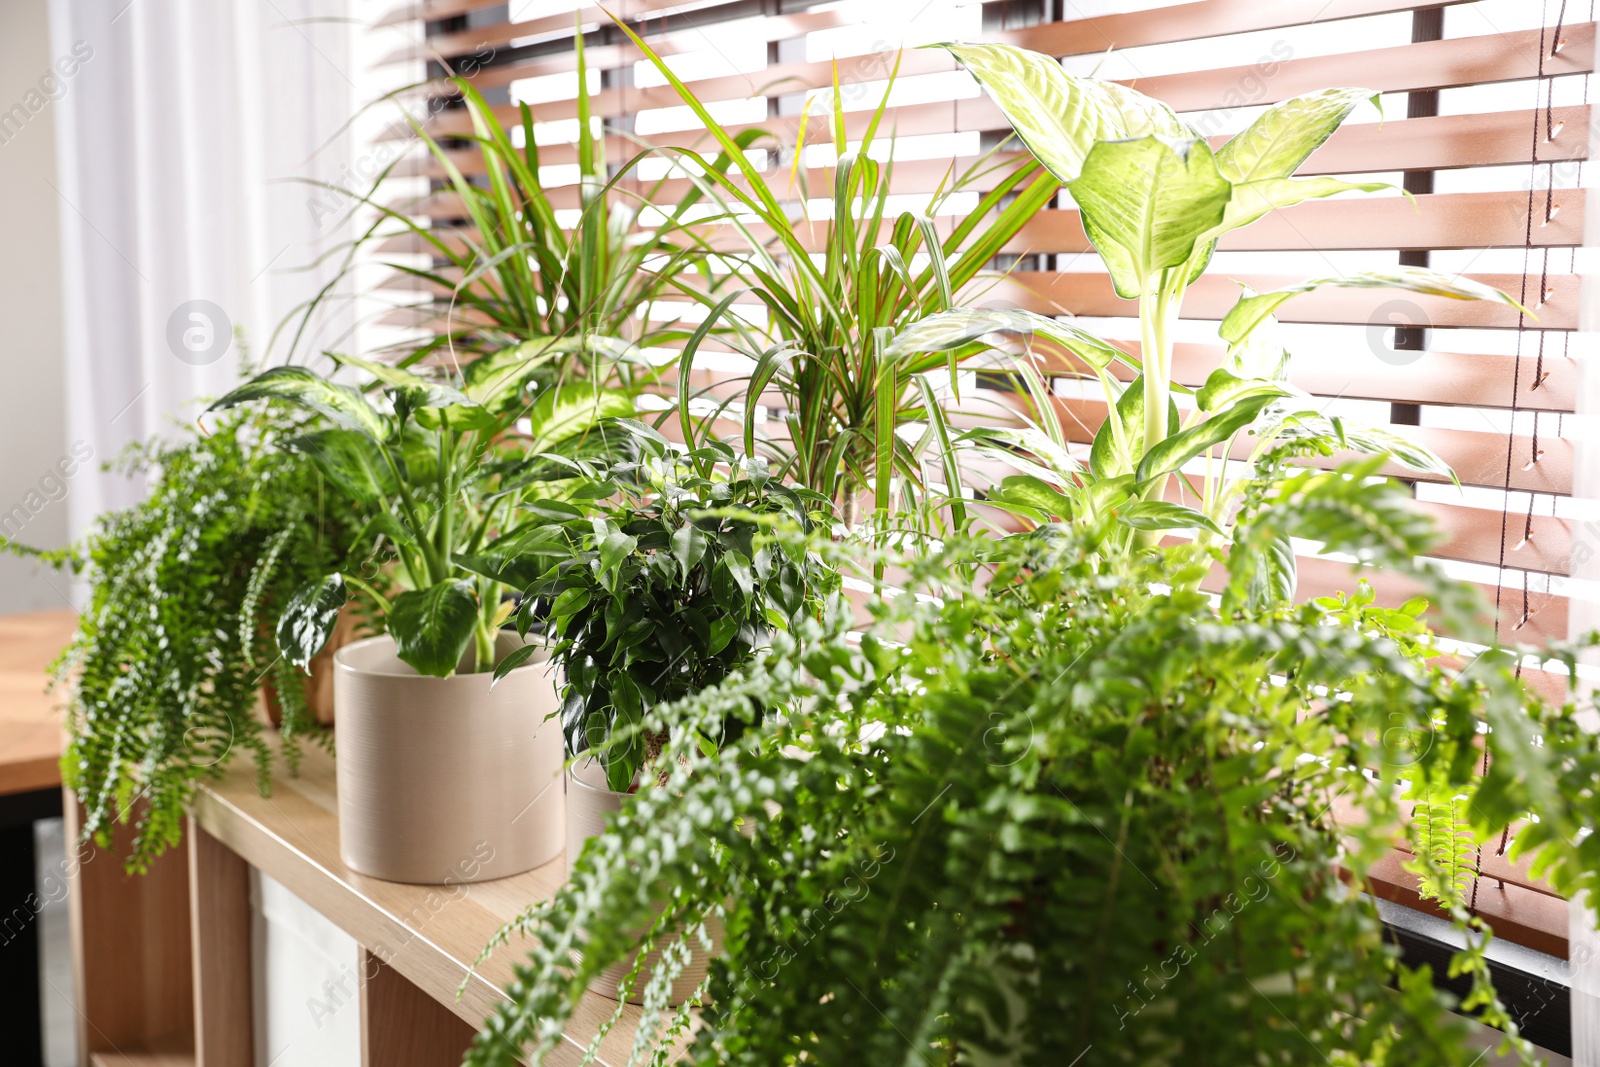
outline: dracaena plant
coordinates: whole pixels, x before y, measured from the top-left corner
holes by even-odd
[[[891,212],[892,164],[876,160],[888,96],[877,104],[858,143],[846,140],[844,98],[835,85],[829,116],[835,152],[829,219],[812,221],[792,193],[767,178],[666,63],[625,25],[619,23],[693,112],[735,167],[706,176],[729,208],[727,254],[737,285],[721,295],[701,298],[709,313],[684,346],[679,366],[679,419],[696,441],[708,440],[733,398],[724,398],[709,417],[696,416],[692,375],[708,337],[748,359],[752,367],[742,394],[743,451],[772,457],[777,473],[831,499],[847,524],[866,517],[867,504],[880,515],[926,495],[929,467],[948,485],[957,479],[937,379],[955,371],[957,360],[947,353],[889,353],[889,341],[906,324],[947,309],[985,283],[983,274],[1034,213],[1055,195],[1055,182],[1031,163],[1012,168],[985,158],[931,197],[925,211]],[[950,227],[934,217],[950,197],[974,186],[985,177],[989,189]],[[759,412],[775,392],[783,410],[778,433],[763,434]],[[797,168],[805,146],[804,123],[794,147]],[[765,323],[746,309],[757,304]]]
[[[1562,891],[1600,888],[1593,837],[1600,744],[1571,707],[1545,708],[1518,681],[1512,652],[1491,648],[1466,671],[1446,670],[1416,610],[1376,609],[1364,591],[1299,606],[1284,600],[1224,613],[1185,576],[1205,565],[1165,547],[1130,556],[1088,552],[1071,527],[1054,527],[992,543],[959,539],[901,561],[912,592],[875,603],[879,625],[862,637],[844,606],[777,639],[773,653],[728,680],[646,720],[691,727],[744,716],[750,728],[711,764],[684,730],[669,749],[670,780],[639,792],[577,859],[570,884],[505,929],[495,946],[526,936],[530,955],[468,1055],[475,1067],[547,1062],[586,987],[607,967],[635,960],[628,987],[643,998],[630,1062],[956,1064],[1307,1064],[1450,1067],[1479,1059],[1460,1011],[1506,1030],[1508,1050],[1534,1060],[1493,989],[1486,928],[1467,909],[1474,844],[1520,824],[1512,855],[1538,850],[1538,866]],[[1392,847],[1407,788],[1431,810],[1407,829],[1423,888],[1470,937],[1450,965],[1472,988],[1459,1003],[1402,960],[1389,943],[1367,879]],[[1346,490],[1397,525],[1383,538],[1359,524],[1325,530],[1344,552],[1366,548],[1401,569],[1433,543],[1402,488],[1346,472]],[[665,992],[718,919],[721,948],[697,1003],[670,1010]],[[1314,493],[1272,496],[1247,522],[1299,526],[1318,505]],[[1222,561],[1235,581],[1249,581],[1243,550]],[[951,581],[970,561],[984,567],[978,587]],[[662,953],[653,972],[637,962],[650,948]],[[756,723],[753,707],[786,708]],[[1356,814],[1335,820],[1336,797]]]
[[[1499,290],[1415,267],[1315,279],[1267,294],[1245,291],[1218,327],[1227,358],[1194,390],[1172,380],[1173,332],[1188,287],[1205,273],[1220,238],[1274,211],[1316,198],[1389,187],[1294,175],[1359,104],[1378,99],[1372,90],[1338,87],[1277,103],[1216,151],[1165,104],[1116,83],[1070,75],[1051,57],[1004,45],[944,45],[995,99],[1031,152],[1066,188],[1119,296],[1137,301],[1141,340],[1136,355],[1071,323],[1016,309],[954,309],[906,326],[888,348],[900,360],[938,351],[962,355],[984,350],[996,334],[1025,334],[1062,351],[1103,390],[1108,413],[1086,457],[1069,450],[1041,376],[1027,365],[1022,368],[1038,419],[1032,426],[978,430],[959,443],[980,447],[1006,461],[1029,460],[1024,473],[1005,480],[989,501],[1036,521],[1061,519],[1106,532],[1096,551],[1148,546],[1164,529],[1196,528],[1202,541],[1221,536],[1249,476],[1229,473],[1226,458],[1257,460],[1286,446],[1329,455],[1337,447],[1384,454],[1416,469],[1447,477],[1447,468],[1431,453],[1381,429],[1352,426],[1327,416],[1287,381],[1287,357],[1272,313],[1297,295],[1325,287],[1400,288],[1436,296],[1516,303]],[[1169,481],[1181,476],[1191,506],[1168,500]],[[1184,470],[1202,457],[1209,461],[1197,477]],[[1180,413],[1174,393],[1190,396],[1189,411]],[[1114,363],[1133,376],[1130,384],[1118,379]],[[1113,514],[1121,526],[1098,523]]]
[[[444,180],[422,202],[384,200],[380,195],[390,167],[356,200],[375,216],[346,250],[343,269],[303,308],[289,350],[291,362],[322,304],[339,298],[341,284],[358,265],[372,259],[405,277],[433,298],[432,339],[389,354],[405,367],[443,347],[462,363],[524,344],[543,351],[558,339],[566,342],[538,372],[544,382],[599,375],[642,386],[656,376],[644,349],[682,339],[684,332],[670,310],[683,304],[661,301],[697,277],[699,294],[716,293],[726,277],[712,272],[710,247],[683,222],[717,217],[721,210],[711,186],[693,181],[675,203],[668,204],[659,182],[638,191],[623,179],[636,173],[635,164],[654,151],[645,146],[608,177],[606,134],[592,122],[582,35],[577,38],[577,211],[561,211],[541,181],[541,160],[535,132],[538,105],[518,104],[520,149],[496,111],[466,77],[427,87],[457,95],[462,107],[442,112],[447,116],[465,116],[471,127],[438,137],[413,120],[406,132],[420,139]],[[727,156],[704,164],[712,174],[728,168]],[[419,251],[432,260],[420,268],[412,262]],[[402,257],[391,259],[397,238]]]
[[[292,405],[319,415],[322,425],[282,442],[283,447],[306,456],[343,495],[373,513],[351,554],[338,568],[303,584],[277,623],[277,641],[287,661],[303,667],[324,647],[348,598],[359,591],[395,639],[399,658],[424,675],[449,676],[464,662],[472,672],[493,669],[495,632],[511,611],[502,561],[480,554],[489,541],[546,520],[518,510],[521,497],[570,475],[549,453],[580,455],[609,448],[600,420],[633,413],[628,393],[587,381],[531,386],[562,341],[533,354],[528,343],[482,357],[456,374],[437,367],[420,372],[341,355],[333,359],[366,375],[367,390],[325,378],[297,365],[270,368],[216,402],[214,410],[260,401]]]
[[[828,501],[814,493],[779,482],[762,459],[741,457],[725,444],[712,443],[683,455],[648,426],[632,423],[639,448],[638,461],[619,464],[574,463],[587,483],[584,495],[604,500],[590,510],[491,545],[489,552],[541,572],[525,591],[517,621],[520,632],[542,624],[553,660],[564,670],[562,725],[569,756],[588,752],[603,765],[610,788],[625,792],[668,740],[665,731],[639,729],[657,710],[733,675],[766,649],[774,632],[791,630],[839,586],[838,576],[796,538],[774,543],[762,533],[761,523],[784,522],[804,536],[827,523]],[[729,730],[705,729],[695,740],[708,753],[737,736],[746,720],[733,719]],[[501,662],[496,676],[515,668],[525,657],[521,649]],[[528,506],[546,515],[562,508],[560,501],[534,501]]]

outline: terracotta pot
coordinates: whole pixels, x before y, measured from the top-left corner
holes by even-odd
[[[569,880],[576,859],[588,838],[603,832],[607,815],[620,809],[628,794],[609,790],[603,767],[594,761],[583,760],[568,769],[566,821],[567,847],[566,860]],[[720,918],[713,917],[705,923],[714,948],[708,953],[695,942],[689,962],[672,984],[670,1006],[678,1006],[687,1001],[706,975],[711,959],[719,954],[723,930]],[[632,968],[633,960],[629,959],[604,970],[589,986],[590,991],[615,1000],[622,981]],[[646,962],[626,1002],[634,1004],[643,1004],[643,991],[660,958],[659,950],[646,955]],[[573,952],[574,958],[581,958],[581,953]]]
[[[459,673],[446,679],[421,676],[397,658],[393,639],[386,635],[349,644],[335,655],[336,763],[341,858],[358,873],[393,881],[424,884],[475,882],[515,875],[555,859],[565,844],[560,721],[545,718],[559,709],[556,687],[547,659],[541,654],[492,686],[490,673]],[[522,644],[516,634],[500,632],[496,652],[500,658]]]
[[[358,615],[347,606],[341,611],[327,645],[311,661],[308,674],[303,680],[307,703],[316,721],[324,726],[333,726],[334,678],[333,659],[338,650],[355,640],[359,627]],[[281,727],[282,711],[276,684],[267,680],[260,686],[266,719],[274,727]]]

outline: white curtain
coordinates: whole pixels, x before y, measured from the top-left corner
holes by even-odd
[[[67,439],[88,442],[97,461],[112,457],[127,443],[199,415],[198,397],[219,395],[237,381],[241,349],[230,328],[239,328],[255,362],[282,360],[282,350],[264,351],[275,326],[327,279],[334,263],[300,270],[349,235],[345,211],[330,214],[307,179],[337,182],[353,156],[349,123],[361,103],[369,63],[362,28],[350,20],[360,0],[50,0],[52,47],[62,63],[64,90],[56,103],[66,325]],[[100,511],[136,501],[142,487],[90,470],[73,486],[70,526],[80,536]],[[318,333],[329,345],[349,327],[349,310],[324,317]]]

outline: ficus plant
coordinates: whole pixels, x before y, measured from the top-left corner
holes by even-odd
[[[618,23],[688,106],[734,166],[705,176],[729,209],[721,244],[734,280],[719,294],[699,297],[709,314],[684,344],[679,365],[678,418],[697,444],[715,437],[717,419],[741,399],[743,452],[771,458],[775,474],[831,499],[848,525],[925,497],[930,469],[948,486],[957,482],[939,378],[952,381],[958,360],[952,353],[889,351],[894,334],[923,317],[952,308],[990,283],[993,260],[1056,192],[1056,182],[1032,162],[1014,166],[985,157],[936,192],[922,211],[891,210],[892,164],[873,157],[888,141],[879,129],[886,115],[888,89],[854,144],[846,137],[844,96],[835,84],[826,116],[835,153],[827,220],[807,216],[808,188],[786,189],[782,177],[771,181],[664,61],[626,25]],[[725,396],[704,416],[692,404],[703,395],[691,378],[709,339],[749,360],[752,368],[739,397]],[[937,216],[951,198],[981,184],[986,188],[970,211],[950,222]],[[784,411],[777,431],[765,433],[759,415],[774,393]],[[794,146],[770,137],[773,149],[793,152],[796,172],[806,145],[803,120]]]
[[[1385,455],[1422,472],[1452,476],[1430,451],[1379,428],[1356,426],[1330,416],[1287,380],[1288,360],[1273,313],[1293,297],[1325,287],[1399,288],[1429,295],[1517,304],[1505,294],[1475,282],[1414,267],[1314,279],[1267,294],[1246,290],[1218,326],[1226,360],[1193,390],[1173,379],[1173,331],[1188,287],[1205,273],[1220,238],[1273,212],[1315,198],[1390,188],[1325,176],[1296,177],[1296,172],[1361,103],[1379,99],[1371,89],[1337,88],[1299,96],[1272,106],[1218,150],[1163,103],[1116,83],[1070,75],[1051,57],[1003,45],[950,44],[944,46],[994,98],[1031,152],[1069,192],[1118,296],[1137,301],[1141,341],[1135,353],[1073,324],[1019,309],[955,308],[901,328],[888,350],[901,360],[936,351],[962,356],[987,349],[998,335],[1024,334],[1068,356],[1071,366],[1100,385],[1108,411],[1086,460],[1070,453],[1043,376],[1027,363],[1021,369],[1036,418],[1020,428],[980,428],[960,443],[1012,463],[1020,456],[1029,463],[987,495],[989,502],[1034,520],[1072,521],[1107,534],[1095,550],[1114,551],[1147,546],[1166,529],[1194,529],[1202,540],[1221,538],[1250,476],[1251,463],[1291,442],[1304,453],[1327,455],[1342,449]],[[1183,492],[1168,494],[1173,478],[1182,478]],[[1131,383],[1120,380],[1113,365],[1132,373]],[[1121,524],[1099,524],[1109,514]]]
[[[595,501],[589,508],[489,547],[491,553],[512,558],[511,566],[540,571],[526,589],[516,623],[523,634],[540,625],[564,679],[561,720],[569,756],[587,753],[603,766],[610,789],[626,792],[669,740],[666,732],[639,729],[655,710],[722,681],[768,649],[774,632],[791,630],[838,587],[839,577],[797,538],[774,543],[762,533],[762,522],[785,522],[805,536],[828,526],[828,501],[806,489],[787,486],[773,477],[764,459],[738,456],[728,445],[712,442],[684,455],[643,423],[624,425],[638,438],[638,460],[619,464],[573,462]],[[701,732],[695,743],[707,754],[737,737],[748,723],[735,717],[726,728]],[[497,677],[516,667],[526,656],[520,649],[500,663]],[[525,505],[548,514],[564,507],[560,501],[539,500]]]
[[[1053,526],[995,541],[956,537],[900,560],[907,593],[874,601],[878,624],[862,636],[844,603],[774,639],[773,651],[726,681],[646,718],[690,728],[744,716],[750,726],[711,763],[684,731],[674,735],[665,787],[641,790],[577,860],[570,885],[502,930],[495,947],[523,936],[529,955],[468,1056],[477,1067],[545,1062],[590,981],[615,963],[634,961],[629,987],[644,995],[631,1062],[723,1064],[825,1063],[1062,1064],[1085,1058],[1116,1064],[1457,1065],[1475,1060],[1464,1013],[1505,1031],[1504,1051],[1534,1059],[1495,992],[1485,953],[1492,934],[1466,907],[1475,845],[1514,825],[1513,856],[1537,851],[1537,867],[1561,892],[1600,888],[1593,838],[1600,745],[1571,706],[1543,707],[1518,680],[1514,652],[1491,647],[1464,670],[1447,669],[1417,611],[1376,608],[1364,591],[1297,605],[1283,598],[1222,608],[1188,574],[1220,561],[1232,582],[1249,582],[1248,552],[1099,554],[1078,543],[1075,527]],[[1428,816],[1405,824],[1423,890],[1469,936],[1449,967],[1471,984],[1462,1001],[1435,988],[1429,969],[1406,966],[1388,940],[1367,880],[1406,814],[1406,794],[1428,796]],[[1333,551],[1363,552],[1436,588],[1445,580],[1413,561],[1435,543],[1403,488],[1354,470],[1335,472],[1393,531],[1323,523]],[[718,920],[720,952],[696,1002],[671,1010],[664,992]],[[1314,525],[1318,496],[1267,489],[1245,525]],[[843,567],[871,561],[824,543]],[[981,583],[962,586],[967,562],[982,567]],[[664,962],[650,971],[639,961],[652,948]],[[1335,798],[1355,813],[1335,819]]]
[[[260,401],[290,405],[319,415],[320,426],[282,442],[282,447],[306,456],[335,488],[371,513],[350,557],[304,584],[283,611],[277,626],[278,644],[288,662],[303,667],[324,647],[348,598],[359,591],[396,641],[399,658],[424,675],[447,677],[458,670],[489,671],[494,665],[496,631],[512,609],[501,561],[480,555],[491,541],[549,520],[520,510],[518,502],[535,491],[554,496],[571,473],[548,453],[596,454],[627,445],[600,430],[602,419],[633,413],[629,393],[585,380],[543,386],[533,384],[569,342],[532,341],[481,357],[454,374],[443,367],[410,369],[334,354],[335,361],[362,373],[372,393],[293,365],[270,368],[216,402],[214,411]]]

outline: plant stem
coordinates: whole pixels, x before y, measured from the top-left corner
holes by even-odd
[[[1171,363],[1170,340],[1168,333],[1168,310],[1170,299],[1163,273],[1154,292],[1150,283],[1156,279],[1147,280],[1140,298],[1140,313],[1144,390],[1145,431],[1142,451],[1146,453],[1165,438],[1168,422]]]

